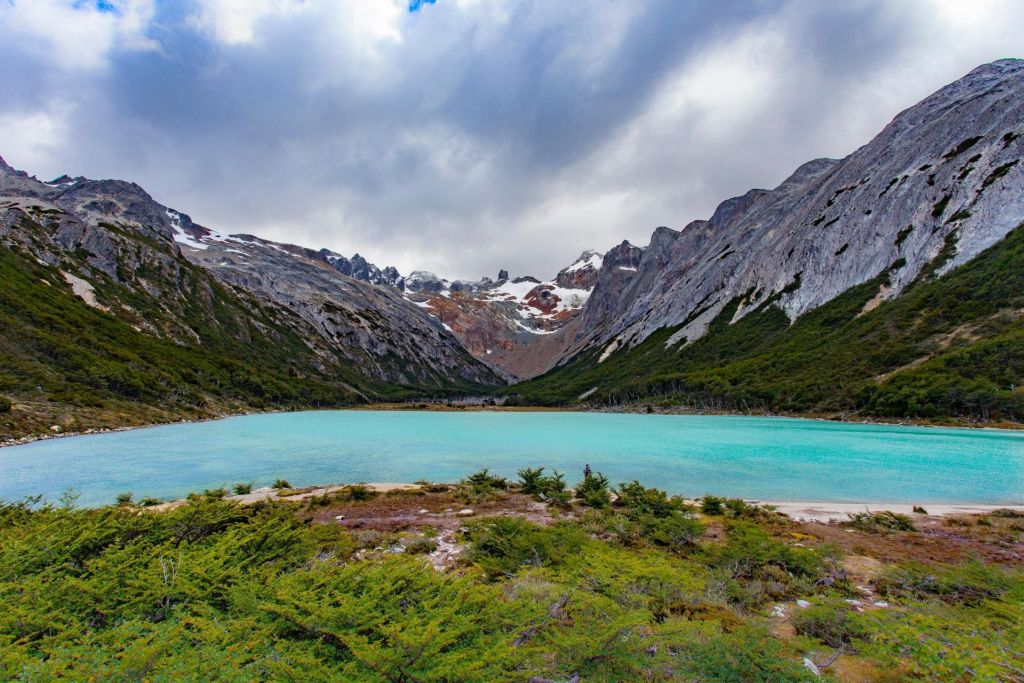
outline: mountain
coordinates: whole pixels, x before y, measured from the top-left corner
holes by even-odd
[[[401,290],[405,298],[442,323],[472,355],[509,380],[520,380],[535,376],[549,369],[566,350],[578,331],[578,319],[601,270],[603,256],[595,251],[584,251],[576,261],[564,268],[551,281],[543,281],[531,276],[510,277],[506,270],[499,271],[497,281],[485,276],[478,280],[449,280],[426,270],[416,270],[403,277],[395,268],[379,268],[356,255],[350,261],[359,267],[348,266],[349,261],[322,248],[321,252],[336,269],[340,264],[352,271],[352,277]],[[207,259],[207,267],[216,268],[221,258]]]
[[[573,341],[549,375],[507,390],[527,401],[550,402],[647,400],[659,396],[717,406],[799,410],[842,410],[905,415],[958,413],[976,417],[1021,416],[1020,319],[1024,264],[1018,259],[1019,227],[1024,218],[1024,61],[1003,60],[982,66],[897,116],[875,139],[842,160],[818,159],[803,165],[774,190],[754,190],[723,202],[708,220],[693,221],[679,231],[659,227],[645,249],[624,243],[607,254]],[[988,346],[998,341],[1009,345],[1008,357]],[[965,362],[972,371],[952,372]]]
[[[0,434],[11,436],[57,428],[74,429],[213,415],[240,410],[347,404],[393,398],[476,392],[502,381],[489,367],[472,358],[443,326],[396,290],[344,275],[338,267],[362,266],[355,257],[346,266],[330,254],[243,236],[226,236],[193,223],[187,215],[157,203],[136,183],[63,177],[46,184],[0,161],[0,394],[14,400],[14,410],[0,413]]]
[[[535,376],[549,369],[566,350],[578,331],[579,318],[600,271],[602,257],[597,252],[589,251],[557,274],[553,280],[543,282],[531,276],[522,276],[510,279],[506,270],[501,272],[496,282],[486,277],[474,282],[442,280],[432,274],[417,270],[406,279],[406,297],[442,322],[473,356],[483,361],[509,379],[517,380]]]

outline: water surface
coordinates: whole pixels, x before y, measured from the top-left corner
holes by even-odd
[[[1024,504],[1024,433],[1003,431],[846,424],[810,420],[729,416],[680,416],[550,412],[450,412],[320,411],[261,415],[43,441],[0,449],[0,499],[10,501],[41,493],[52,502],[72,486],[84,505],[110,503],[120,491],[133,491],[136,497],[178,498],[192,491],[250,481],[260,487],[283,477],[296,486],[332,482],[411,482],[421,479],[452,481],[482,467],[513,478],[518,468],[541,465],[567,472],[570,484],[579,480],[585,463],[608,475],[614,483],[634,479],[679,494],[697,496],[707,493],[758,499],[795,501]]]

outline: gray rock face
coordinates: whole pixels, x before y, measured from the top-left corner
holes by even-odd
[[[422,270],[417,270],[411,272],[404,280],[405,289],[411,292],[423,292],[438,293],[448,289],[449,283],[431,272]]]
[[[568,289],[580,289],[591,290],[595,284],[602,266],[603,258],[601,254],[595,251],[585,251],[574,263],[564,268],[556,275],[555,284]]]
[[[389,266],[382,269],[371,263],[357,253],[350,259],[326,249],[321,249],[318,254],[337,271],[352,278],[378,285],[385,285],[401,289],[403,285],[403,279],[395,267]]]
[[[195,224],[187,215],[156,203],[140,186],[122,181],[61,177],[47,184],[11,168],[0,159],[0,243],[17,243],[47,264],[67,269],[69,253],[86,254],[88,267],[70,274],[92,286],[113,282],[137,295],[149,296],[164,313],[158,321],[137,315],[130,322],[150,333],[179,340],[201,341],[188,322],[192,300],[210,301],[209,291],[187,291],[179,286],[184,270],[200,266],[239,295],[276,308],[326,361],[339,355],[349,359],[368,377],[392,383],[443,386],[457,380],[489,384],[501,382],[498,376],[484,364],[472,358],[443,326],[421,307],[405,299],[397,287],[402,279],[395,268],[379,269],[357,255],[348,260],[332,252],[270,242],[248,235],[227,236]],[[130,296],[117,306],[119,314],[130,308]]]
[[[181,248],[189,260],[211,272],[220,280],[246,289],[261,298],[287,308],[306,320],[336,349],[353,349],[352,359],[363,363],[363,371],[374,377],[390,382],[407,384],[427,382],[434,378],[462,379],[482,383],[495,383],[495,375],[483,364],[472,359],[452,335],[422,308],[406,300],[398,289],[342,275],[334,264],[317,258],[320,253],[293,245],[275,243],[251,236],[207,237],[200,242],[201,247],[182,244]]]
[[[697,339],[732,298],[743,297],[736,320],[772,298],[793,319],[888,270],[891,288],[881,293],[885,298],[897,295],[927,267],[940,274],[974,257],[1024,221],[1024,61],[1002,60],[981,67],[897,116],[874,140],[842,160],[818,159],[803,165],[774,190],[755,190],[722,203],[708,221],[694,221],[678,233],[659,227],[645,250],[624,243],[609,252],[584,312],[579,333],[564,359],[592,345],[636,344],[658,328],[684,324],[668,343]]]

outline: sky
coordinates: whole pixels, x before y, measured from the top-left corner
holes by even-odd
[[[135,180],[157,200],[214,229],[362,255],[380,266],[429,270],[449,278],[495,277],[499,268],[548,278],[587,249],[606,250],[625,239],[644,246],[660,224],[677,229],[711,214],[718,202],[754,187],[773,188],[807,159],[845,156],[869,140],[899,112],[979,65],[1002,57],[1024,57],[1024,3],[1017,0],[743,0],[590,0],[0,0],[0,153],[11,165],[47,180],[62,174]]]

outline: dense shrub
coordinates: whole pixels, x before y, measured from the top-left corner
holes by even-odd
[[[849,648],[855,640],[867,636],[867,630],[855,617],[848,604],[832,601],[826,604],[816,605],[796,611],[792,616],[792,624],[798,634],[814,638],[833,648]]]
[[[616,507],[625,507],[629,514],[640,516],[651,516],[661,518],[667,517],[685,508],[682,500],[674,497],[669,497],[665,492],[658,489],[645,487],[637,481],[632,482],[620,484],[617,493]]]
[[[584,542],[585,538],[580,528],[574,524],[563,523],[548,527],[542,527],[518,518],[509,517],[485,520],[471,524],[466,535],[471,544],[470,557],[490,576],[494,578],[513,575],[516,571],[528,566],[536,567],[558,565],[579,552]]]
[[[575,486],[575,494],[585,506],[603,509],[610,507],[611,503],[611,497],[609,489],[609,482],[607,477],[600,473],[590,473],[588,472],[580,483]]]
[[[886,511],[873,513],[867,511],[850,515],[848,525],[863,531],[877,532],[898,531],[915,531],[914,522],[908,516]]]
[[[245,495],[251,493],[252,489],[252,482],[248,483],[236,483],[233,487],[233,492],[237,495]]]
[[[379,492],[364,484],[359,483],[345,486],[341,491],[340,495],[343,499],[353,501],[364,501],[369,500],[379,495]]]
[[[952,603],[976,604],[984,600],[1000,596],[1010,588],[1013,580],[1002,571],[977,561],[973,561],[960,566],[938,567],[917,563],[901,563],[887,567],[877,583],[879,592],[885,595],[897,597],[936,598]]]

